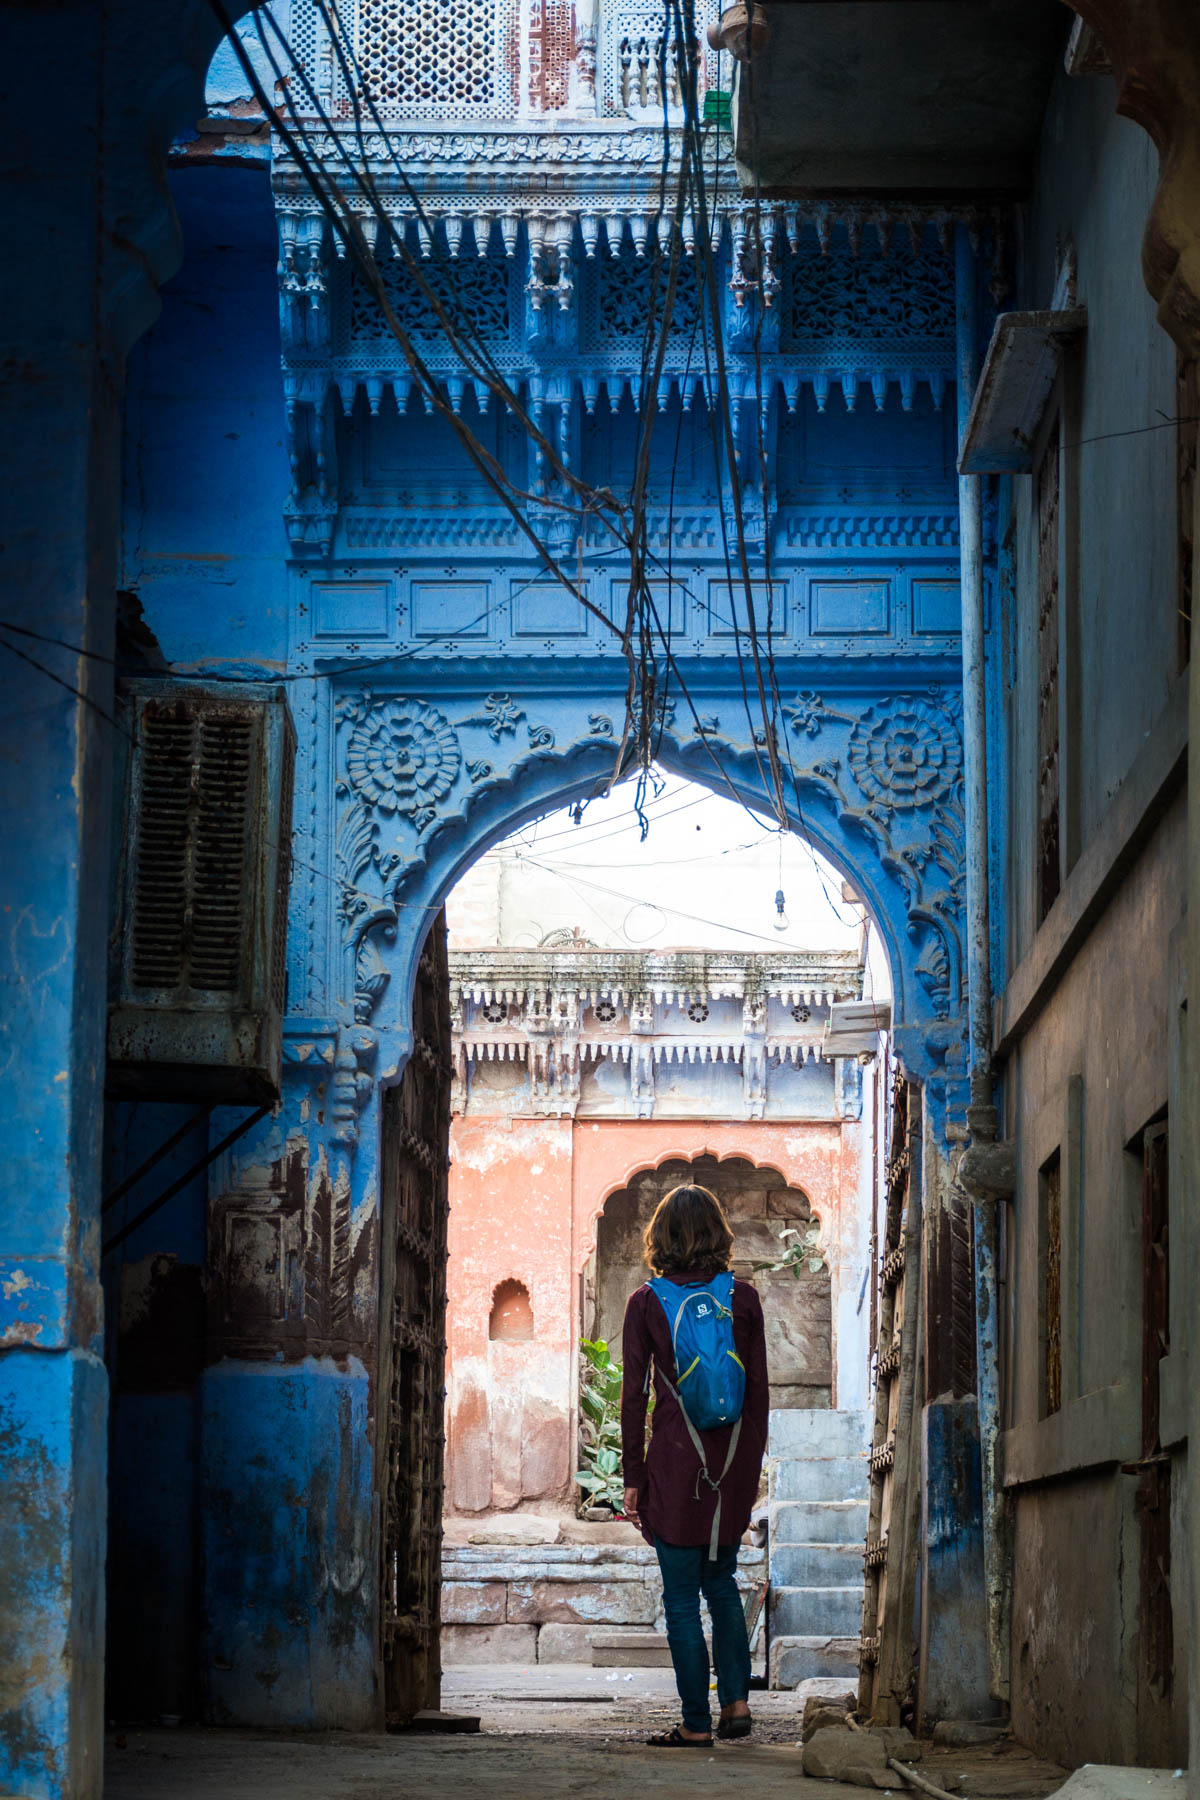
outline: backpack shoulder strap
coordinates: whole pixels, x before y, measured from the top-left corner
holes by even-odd
[[[720,1475],[714,1479],[708,1467],[705,1448],[699,1433],[689,1416],[676,1389],[660,1367],[657,1372],[676,1404],[700,1462],[694,1498],[699,1499],[699,1492],[702,1481],[715,1495],[716,1499],[707,1560],[715,1561],[718,1553],[722,1503],[721,1484],[732,1466],[739,1441],[742,1418],[741,1413],[733,1424],[725,1463]]]

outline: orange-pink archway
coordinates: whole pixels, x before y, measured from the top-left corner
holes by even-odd
[[[787,1186],[804,1190],[822,1223],[822,1244],[830,1265],[835,1328],[858,1284],[869,1232],[871,1171],[866,1120],[744,1121],[589,1119],[480,1115],[455,1118],[452,1125],[447,1387],[448,1469],[447,1504],[450,1514],[572,1502],[578,1341],[582,1322],[582,1275],[596,1244],[597,1224],[606,1200],[643,1170],[706,1156],[776,1169]],[[528,1296],[534,1327],[529,1339],[500,1339],[488,1331],[495,1294],[501,1284],[518,1284]],[[845,1353],[835,1347],[835,1369],[862,1368],[865,1383],[865,1344]],[[834,1404],[862,1404],[857,1394],[843,1393]]]

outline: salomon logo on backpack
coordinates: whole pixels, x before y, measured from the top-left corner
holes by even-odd
[[[726,1270],[700,1286],[682,1287],[664,1277],[653,1277],[648,1284],[664,1307],[670,1327],[676,1372],[675,1391],[689,1422],[700,1431],[733,1424],[741,1415],[745,1392],[745,1369],[736,1352],[733,1333],[733,1275]]]

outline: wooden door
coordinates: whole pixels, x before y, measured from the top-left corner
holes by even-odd
[[[379,1385],[382,1534],[382,1643],[386,1721],[389,1727],[403,1725],[422,1709],[438,1707],[440,1695],[440,1573],[443,1499],[448,1147],[451,1070],[449,987],[444,914],[438,914],[425,945],[413,1000],[413,1052],[400,1083],[383,1097],[382,1240]]]
[[[897,1072],[893,1090],[892,1114],[884,1197],[884,1226],[878,1275],[875,1417],[870,1458],[870,1487],[860,1664],[859,1715],[883,1723],[898,1724],[912,1684],[915,1652],[914,1612],[919,1510],[919,1414],[921,1343],[921,1091]]]

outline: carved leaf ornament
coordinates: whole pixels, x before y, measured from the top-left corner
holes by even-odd
[[[851,804],[850,783],[867,804],[858,818],[869,821],[880,848],[906,890],[910,931],[925,938],[915,972],[930,996],[937,1017],[945,1019],[960,1002],[961,956],[958,936],[963,870],[962,744],[955,696],[934,686],[926,695],[900,695],[858,713],[841,711],[810,690],[799,693],[786,713],[793,734],[816,740],[827,728],[840,726],[847,731],[844,757],[827,755],[812,763],[806,773],[830,789],[840,809]]]
[[[373,708],[354,728],[347,747],[346,766],[351,786],[366,803],[386,814],[398,814],[415,820],[426,816],[449,792],[458,776],[462,758],[458,739],[447,719],[436,709],[413,700],[398,699]]]

